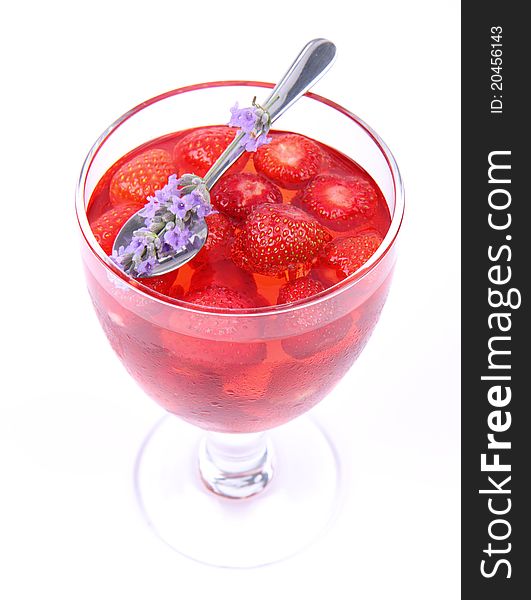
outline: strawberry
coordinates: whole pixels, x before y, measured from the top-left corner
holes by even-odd
[[[345,337],[351,325],[351,319],[347,316],[325,326],[291,337],[283,339],[281,343],[284,351],[292,357],[301,360],[311,358],[339,344]]]
[[[299,300],[307,298],[324,291],[325,287],[321,282],[314,280],[309,277],[301,277],[287,283],[279,290],[277,304],[282,304],[295,302]]]
[[[219,315],[207,311],[200,313],[193,313],[185,317],[177,313],[170,315],[170,329],[161,329],[160,333],[164,347],[179,361],[202,372],[222,373],[260,362],[266,357],[266,347],[263,342],[231,341],[241,335],[249,336],[250,324],[242,323],[246,318],[239,315],[231,316],[230,313]],[[183,299],[198,311],[202,307],[206,309],[246,309],[255,307],[254,301],[244,294],[228,287],[217,285],[212,285],[189,292]],[[254,337],[260,338],[258,327]]]
[[[280,362],[273,371],[265,397],[273,406],[273,416],[283,417],[274,423],[279,425],[300,415],[328,395],[332,389],[345,374],[359,355],[366,342],[366,338],[361,338],[357,329],[348,315],[336,323],[345,325],[341,341],[337,340],[314,356],[309,355],[309,351],[297,360],[288,360]],[[298,353],[305,347],[300,343],[303,336],[299,336],[299,352],[295,344],[296,338],[291,339],[292,351]],[[289,347],[284,339],[284,348]]]
[[[282,347],[286,353],[295,358],[300,359],[308,358],[339,343],[346,335],[351,325],[351,319],[348,315],[338,319],[335,314],[336,306],[333,300],[327,299],[316,305],[304,306],[286,317],[286,336],[281,340]],[[324,290],[324,285],[307,277],[303,277],[287,283],[280,289],[278,303],[294,302],[307,299]]]
[[[191,278],[189,291],[194,292],[198,290],[212,285],[223,286],[239,290],[244,293],[246,297],[255,299],[257,292],[256,282],[250,273],[239,268],[230,260],[222,260],[211,264],[205,264],[196,269]]]
[[[179,290],[182,290],[182,287],[176,285],[177,271],[172,271],[167,274],[155,277],[143,278],[139,280],[140,284],[149,288],[152,290],[164,295],[171,297],[178,297]]]
[[[184,300],[189,303],[211,308],[234,309],[241,309],[252,308],[254,305],[251,299],[242,293],[227,287],[216,285],[212,285],[190,292],[185,296]]]
[[[379,198],[378,192],[374,185],[366,179],[361,177],[344,177],[333,174],[317,175],[294,199],[294,203],[310,213],[326,226],[334,230],[343,231],[350,229],[373,216],[376,210]]]
[[[382,242],[382,237],[377,231],[370,231],[352,237],[338,238],[327,244],[323,250],[323,262],[336,270],[338,276],[343,279],[349,276],[358,270],[376,251]]]
[[[190,265],[195,268],[204,264],[210,263],[227,258],[229,256],[230,248],[234,235],[234,227],[229,218],[219,212],[206,217],[206,222],[208,226],[208,236],[204,245],[191,262]]]
[[[232,258],[237,265],[251,272],[280,277],[285,274],[298,274],[308,271],[323,246],[330,239],[330,235],[318,222],[296,207],[289,205],[263,204],[255,208],[248,216],[241,229],[237,234],[231,250]]]
[[[257,171],[269,178],[276,184],[289,189],[296,189],[302,187],[317,174],[322,162],[322,154],[319,146],[307,138],[296,134],[282,134],[274,137],[270,143],[259,148],[254,155],[254,165]]]
[[[251,211],[254,206],[265,203],[282,203],[283,199],[280,189],[261,175],[252,173],[241,173],[224,176],[213,188],[211,195],[211,200],[214,207],[228,215],[237,219],[244,219]]]
[[[97,241],[103,250],[107,255],[111,255],[114,242],[116,236],[129,217],[137,211],[138,207],[132,203],[127,205],[123,205],[117,208],[111,208],[91,223],[91,229]]]
[[[91,228],[99,244],[107,255],[111,255],[115,237],[128,218],[138,210],[136,206],[132,205],[123,205],[117,208],[112,208],[92,222]],[[172,297],[176,297],[172,290],[175,286],[177,275],[177,271],[173,271],[164,275],[150,278],[143,278],[134,283],[139,287],[145,286],[161,294]],[[120,287],[114,291],[127,304],[137,303],[139,307],[144,304],[144,299],[133,294],[124,292],[120,294]]]
[[[203,177],[226,148],[233,140],[238,130],[224,126],[215,126],[206,128],[197,129],[189,133],[179,140],[173,150],[173,158],[180,174],[191,173]],[[248,154],[244,153],[228,171],[231,174],[242,170],[248,159]]]
[[[128,218],[138,210],[136,206],[132,205],[123,205],[117,208],[111,208],[92,223],[91,228],[99,244],[107,255],[111,255],[115,237]],[[141,279],[140,284],[145,286],[163,295],[173,296],[171,290],[177,277],[177,272],[174,271],[161,276]]]
[[[169,177],[175,170],[170,154],[166,150],[158,149],[152,149],[144,152],[120,167],[111,179],[109,191],[112,205],[135,204],[137,211],[144,206],[147,198],[166,185]]]

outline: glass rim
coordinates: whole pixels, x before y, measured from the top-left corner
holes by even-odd
[[[337,103],[315,93],[308,92],[304,95],[337,111],[357,124],[365,131],[377,146],[384,157],[390,170],[395,190],[395,205],[389,229],[377,250],[363,266],[351,275],[307,300],[303,299],[292,303],[273,306],[238,309],[221,309],[197,306],[178,299],[171,298],[142,285],[140,280],[133,279],[118,268],[103,251],[90,228],[85,205],[85,187],[88,174],[95,158],[106,141],[115,131],[132,117],[148,107],[167,98],[193,91],[218,87],[251,87],[274,88],[274,84],[265,82],[242,80],[227,80],[201,83],[177,88],[155,96],[137,105],[116,119],[95,141],[84,160],[75,193],[75,203],[77,219],[84,240],[94,255],[108,271],[134,292],[139,293],[152,300],[193,313],[235,317],[241,317],[276,315],[317,305],[332,298],[357,285],[380,263],[394,245],[403,221],[405,202],[404,186],[396,160],[388,147],[382,139],[372,128],[356,115]]]

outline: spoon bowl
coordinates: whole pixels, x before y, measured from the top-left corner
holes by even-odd
[[[181,252],[161,258],[148,275],[141,275],[137,278],[147,278],[161,276],[171,271],[178,269],[188,262],[193,259],[202,248],[206,241],[208,234],[208,227],[205,219],[199,219],[193,224],[191,243],[185,248]],[[138,211],[126,222],[119,232],[114,243],[113,250],[117,250],[122,246],[126,246],[131,240],[135,231],[144,227],[145,218]]]

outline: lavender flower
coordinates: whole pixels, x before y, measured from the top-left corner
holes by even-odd
[[[111,258],[122,270],[133,276],[149,276],[159,260],[184,250],[188,247],[195,248],[198,241],[195,232],[198,222],[214,212],[210,203],[210,195],[202,179],[189,173],[178,178],[176,174],[169,177],[167,185],[148,198],[145,206],[140,213],[144,220],[144,227],[134,231],[130,243],[114,252]]]
[[[145,276],[149,275],[154,267],[158,263],[157,259],[153,256],[149,256],[148,258],[142,261],[137,265],[136,270],[138,276]]]
[[[171,199],[171,204],[166,207],[172,213],[179,219],[183,220],[188,212],[192,206],[189,200],[189,195],[183,197],[173,196]]]
[[[267,136],[271,124],[271,120],[268,112],[256,103],[256,99],[253,99],[253,106],[240,109],[237,102],[231,109],[231,118],[228,125],[232,127],[238,127],[244,135],[242,137],[239,143],[246,151],[253,152],[257,150],[261,145],[269,143],[272,139]]]
[[[153,219],[153,218],[160,207],[160,201],[155,197],[150,197],[147,202],[145,206],[139,214],[147,219]]]
[[[173,223],[168,223],[164,235],[164,243],[168,245],[174,252],[178,252],[183,250],[186,246],[190,240],[191,236],[190,230],[186,227],[182,229],[175,227]]]
[[[257,136],[251,135],[253,134],[246,133],[240,141],[240,145],[244,146],[246,151],[250,152],[254,152],[262,145],[270,142],[272,138],[268,138],[266,133],[262,133]]]
[[[239,109],[239,105],[238,102],[230,109],[231,113],[231,118],[228,125],[232,127],[237,127],[246,133],[251,133],[254,129],[257,123],[257,117],[254,107],[250,107]]]

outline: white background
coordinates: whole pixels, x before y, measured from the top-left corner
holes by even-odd
[[[455,1],[289,2],[285,0],[262,2],[69,1],[11,3],[0,15],[1,78],[0,157],[2,208],[2,396],[0,408],[0,596],[8,600],[23,598],[87,599],[264,598],[454,599],[459,597],[459,143],[459,3]],[[74,185],[84,156],[101,130],[131,106],[163,91],[195,82],[236,78],[276,80],[306,41],[327,36],[340,48],[336,65],[314,89],[356,112],[382,135],[396,156],[406,184],[407,211],[393,287],[380,322],[366,350],[334,394],[314,411],[332,434],[351,472],[348,504],[332,531],[314,547],[286,562],[259,570],[237,571],[208,568],[182,558],[160,542],[142,520],[133,497],[132,468],[137,448],[162,410],[139,392],[111,351],[97,323],[86,294],[79,258],[73,206]]]

